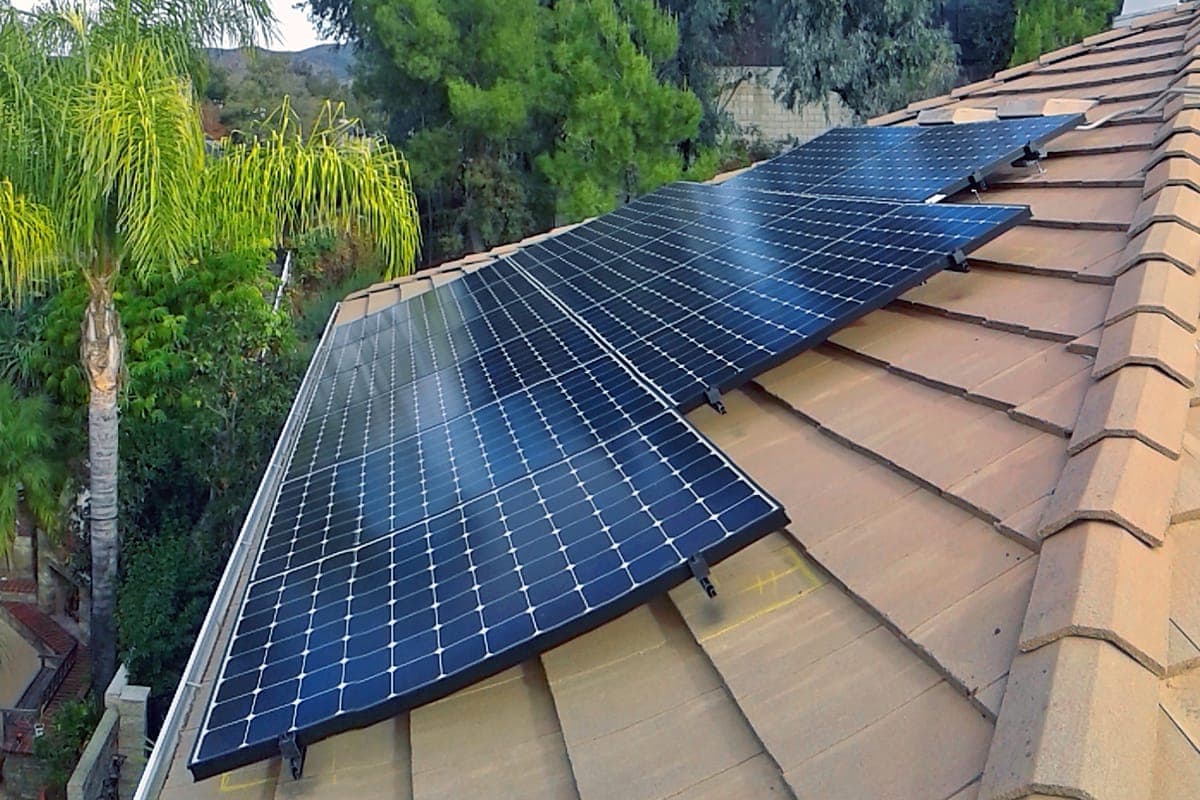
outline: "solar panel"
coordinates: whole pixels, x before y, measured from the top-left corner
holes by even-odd
[[[1082,118],[1078,115],[1059,115],[962,124],[899,127],[835,129],[733,179],[725,185],[780,193],[835,197],[868,197],[878,199],[920,201],[939,195],[948,195],[969,187],[972,179],[981,180],[990,172],[1021,157],[1027,145],[1039,145],[1076,126]]]
[[[280,753],[280,735],[296,732],[304,742],[367,724],[474,682],[624,612],[686,578],[693,554],[716,561],[787,521],[783,511],[649,387],[512,266],[502,262],[341,329],[334,336],[279,492],[189,766],[197,779]]]
[[[709,386],[726,392],[785,359],[822,341],[838,328],[891,301],[949,265],[954,254],[982,244],[1028,216],[1027,208],[1006,206],[905,204],[858,199],[792,197],[764,219],[760,214],[765,193],[748,190],[711,190],[711,203],[704,208],[703,194],[688,188],[689,198],[703,209],[675,213],[658,199],[525,249],[511,256],[513,263],[585,321],[600,338],[622,354],[679,408],[687,411],[703,403]]]

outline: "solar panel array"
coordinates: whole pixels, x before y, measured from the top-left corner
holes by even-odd
[[[785,198],[752,190],[683,185],[671,185],[614,213],[513,254],[511,261],[568,307],[684,411],[702,404],[710,386],[724,392],[829,336],[836,329],[889,302],[948,265],[950,254],[988,240],[1029,215],[1024,207],[977,205],[934,205],[807,197]]]
[[[278,753],[280,734],[298,729],[315,738],[382,719],[502,669],[623,612],[686,578],[692,555],[720,558],[787,522],[782,510],[653,391],[515,269],[502,263],[340,330],[326,359],[257,558],[191,767],[198,778]]]
[[[280,753],[282,735],[298,734],[303,744],[436,699],[606,621],[686,578],[694,555],[715,562],[787,522],[783,510],[679,415],[733,388],[894,298],[1028,215],[1027,208],[913,203],[965,184],[967,177],[1074,123],[1074,116],[964,126],[837,130],[719,187],[677,183],[415,298],[338,327],[319,350],[315,384],[260,546],[189,766],[198,779]]]
[[[834,197],[859,197],[888,200],[921,202],[938,195],[948,195],[968,187],[972,176],[983,175],[1022,156],[1027,145],[1037,146],[1076,126],[1081,119],[1081,115],[1057,115],[982,123],[951,125],[835,129],[728,182],[726,186],[739,189],[752,188],[773,192]]]

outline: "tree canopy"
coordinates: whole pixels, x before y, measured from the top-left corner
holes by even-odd
[[[1010,63],[1015,66],[1037,59],[1040,55],[1080,41],[1088,36],[1106,29],[1120,6],[1119,0],[1021,0],[1017,0],[1013,51]]]
[[[380,102],[391,140],[402,146],[413,164],[414,182],[422,197],[432,259],[509,241],[553,224],[607,211],[632,196],[684,175],[686,165],[679,145],[696,137],[702,110],[696,96],[659,76],[675,58],[678,36],[675,21],[649,0],[561,0],[551,5],[534,0],[317,0],[312,7],[327,25],[360,45],[360,87]]]
[[[777,94],[790,107],[817,102],[826,103],[830,93],[838,95],[848,106],[863,116],[881,113],[942,92],[952,86],[958,74],[956,48],[940,18],[938,1],[934,0],[769,0],[783,76]]]

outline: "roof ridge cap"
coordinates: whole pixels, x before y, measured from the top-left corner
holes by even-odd
[[[1180,453],[1196,372],[1196,337],[1171,314],[1166,292],[1191,292],[1200,303],[1197,249],[1179,246],[1180,238],[1200,240],[1182,216],[1200,220],[1200,192],[1145,173],[1143,199],[1127,234],[1127,260],[1118,278],[1104,323],[1091,382],[1073,427],[1077,434],[1038,528],[1043,544],[1018,647],[981,785],[980,800],[1023,796],[1048,781],[1087,797],[1149,796],[1155,767],[1153,757],[1156,703],[1145,702],[1169,667],[1170,552],[1163,546],[1181,473]],[[1087,747],[1045,734],[1046,726],[1066,721],[1087,734]],[[1169,103],[1163,114],[1165,128],[1187,122],[1179,116],[1191,101]],[[1119,790],[1098,774],[1100,761],[1114,775],[1123,775]],[[1200,135],[1195,149],[1166,156],[1200,161]],[[1114,686],[1137,686],[1114,702]],[[1195,192],[1195,212],[1178,208],[1193,199],[1179,193]],[[1132,730],[1149,741],[1128,742]]]

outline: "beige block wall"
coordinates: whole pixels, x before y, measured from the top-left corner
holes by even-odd
[[[793,111],[777,101],[772,90],[782,69],[778,67],[725,67],[720,69],[721,81],[726,88],[722,101],[725,108],[744,135],[750,136],[756,131],[767,141],[796,140],[802,142],[814,138],[832,127],[854,124],[854,115],[837,96],[831,95],[827,110],[820,102]]]

